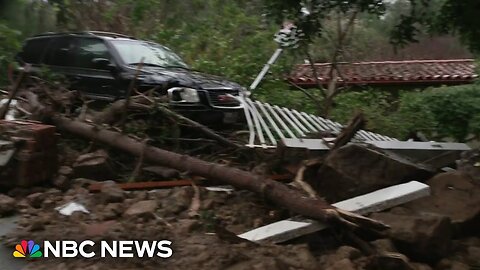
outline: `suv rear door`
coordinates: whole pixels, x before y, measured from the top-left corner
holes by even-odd
[[[44,60],[44,62],[53,72],[65,75],[72,82],[72,88],[80,90],[92,98],[99,99],[113,100],[118,94],[116,90],[116,81],[112,69],[105,65],[99,65],[92,60],[102,58],[113,61],[107,46],[103,40],[98,38],[66,36],[67,37],[57,37],[53,40]]]

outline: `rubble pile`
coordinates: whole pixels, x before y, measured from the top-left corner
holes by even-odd
[[[130,258],[54,259],[30,260],[27,269],[156,269],[160,268],[177,269],[400,269],[480,269],[480,151],[438,144],[430,148],[423,144],[407,145],[397,141],[386,147],[351,140],[360,126],[349,125],[341,134],[327,133],[315,142],[322,145],[314,151],[285,147],[274,150],[244,148],[237,132],[218,132],[170,111],[154,98],[140,93],[127,102],[120,100],[101,110],[93,110],[85,101],[70,91],[55,89],[42,83],[40,87],[28,87],[29,93],[19,91],[21,111],[33,112],[19,119],[0,123],[0,172],[0,217],[17,216],[17,229],[2,238],[2,243],[12,248],[22,240],[35,237],[35,241],[89,240],[96,241],[169,239],[172,243],[173,256],[169,258]],[[257,241],[245,236],[255,230],[273,235],[283,234],[283,239]],[[34,176],[30,182],[21,172]],[[70,108],[76,102],[80,102],[80,107]],[[447,148],[440,154],[436,151],[443,147]]]

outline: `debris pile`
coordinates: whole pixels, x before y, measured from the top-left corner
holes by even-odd
[[[172,241],[173,255],[170,259],[142,258],[43,259],[29,262],[30,269],[99,269],[106,267],[117,269],[186,269],[288,269],[474,269],[480,267],[480,178],[480,152],[461,144],[354,141],[354,135],[365,124],[362,115],[356,115],[340,133],[317,134],[319,138],[280,140],[278,149],[251,149],[243,146],[242,135],[236,126],[216,131],[170,110],[154,92],[141,93],[102,107],[73,91],[66,90],[62,86],[31,77],[16,94],[15,101],[0,104],[14,104],[15,113],[2,107],[0,111],[18,116],[16,120],[0,121],[0,181],[4,194],[0,194],[0,216],[18,215],[17,229],[4,237],[2,242],[11,247],[33,235],[36,241],[85,240],[151,240],[167,239]]]

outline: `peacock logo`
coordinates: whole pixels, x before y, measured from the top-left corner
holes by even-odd
[[[40,250],[40,246],[33,241],[31,240],[27,241],[22,239],[21,243],[16,245],[15,250],[12,255],[17,258],[38,258],[43,257],[43,253]]]

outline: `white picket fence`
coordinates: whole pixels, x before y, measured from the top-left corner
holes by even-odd
[[[341,124],[332,121],[328,119],[290,109],[256,101],[243,96],[237,98],[244,106],[245,117],[247,122],[250,134],[247,146],[249,147],[276,148],[278,140],[287,138],[294,139],[300,139],[305,137],[309,134],[324,131],[329,131],[335,133],[339,133],[343,127]],[[354,139],[360,141],[397,141],[397,139],[392,138],[375,133],[362,130],[356,134]]]

